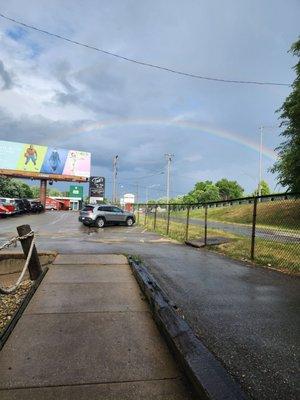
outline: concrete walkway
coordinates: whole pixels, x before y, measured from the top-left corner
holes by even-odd
[[[169,399],[176,400],[192,398],[182,376],[164,341],[161,337],[151,316],[147,303],[142,296],[125,257],[121,255],[66,255],[59,255],[48,272],[0,354],[0,400],[13,399],[47,399],[97,400],[106,399]]]

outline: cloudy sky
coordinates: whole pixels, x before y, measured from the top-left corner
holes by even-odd
[[[107,177],[107,196],[111,195],[112,156],[119,154],[119,180],[121,193],[135,191],[135,182],[139,181],[141,197],[145,199],[146,186],[152,186],[149,197],[161,197],[165,194],[164,153],[174,153],[172,168],[172,195],[184,194],[199,180],[217,180],[223,177],[238,180],[248,192],[252,192],[257,183],[258,163],[259,125],[274,127],[279,123],[275,113],[291,89],[283,86],[238,85],[194,79],[134,64],[45,35],[0,18],[0,139],[49,145],[92,152],[92,173]],[[291,83],[295,76],[292,67],[297,61],[287,51],[299,35],[300,0],[186,0],[141,0],[76,0],[12,0],[8,2],[1,0],[0,12],[10,17],[69,38],[131,58],[195,74],[228,79]],[[264,177],[274,190],[277,180],[267,169],[273,164],[275,154],[271,151],[280,143],[279,128],[264,129]]]

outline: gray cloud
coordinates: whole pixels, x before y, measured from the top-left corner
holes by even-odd
[[[12,88],[13,86],[13,81],[11,76],[7,70],[6,70],[2,61],[0,59],[0,76],[3,82],[2,88],[0,85],[0,90],[8,90]]]
[[[256,184],[258,167],[258,153],[236,141],[230,141],[204,129],[194,130],[187,127],[178,127],[164,122],[183,115],[183,119],[198,121],[221,131],[237,132],[248,141],[258,142],[260,124],[273,125],[277,123],[277,117],[274,113],[289,93],[289,89],[220,84],[190,79],[135,65],[30,31],[30,39],[44,49],[34,64],[36,75],[49,78],[49,96],[41,99],[53,99],[49,107],[54,113],[52,120],[36,112],[31,115],[11,115],[8,108],[2,116],[0,136],[12,140],[28,140],[65,147],[81,148],[93,153],[93,172],[111,175],[111,159],[114,154],[120,154],[120,180],[132,179],[160,169],[164,164],[164,153],[171,152],[175,154],[173,168],[173,190],[181,193],[190,189],[196,179],[218,179],[224,176],[240,181],[250,193]],[[78,1],[71,9],[67,3],[56,0],[47,3],[47,12],[33,0],[28,0],[25,7],[20,6],[20,0],[10,0],[6,12],[49,30],[126,56],[194,73],[227,78],[290,82],[295,78],[291,68],[295,61],[287,51],[298,35],[299,0],[291,0],[288,6],[280,0],[273,0],[271,9],[269,3],[256,0],[248,3],[235,0],[209,2],[169,0],[162,2],[122,0],[110,2],[96,0]],[[278,131],[266,133],[263,143],[272,149],[280,140]],[[84,128],[94,121],[111,121],[110,126],[89,131]],[[273,187],[275,178],[266,171],[273,161],[263,157],[264,174]],[[19,60],[18,47],[6,44],[8,58]],[[147,182],[164,185],[164,176],[157,176]],[[13,70],[19,75],[22,65],[20,61]],[[137,120],[151,120],[152,124],[137,124]],[[68,114],[69,121],[64,120],[64,111]],[[20,84],[26,85],[26,75]],[[56,109],[63,112],[55,116]],[[121,123],[127,120],[133,123]]]

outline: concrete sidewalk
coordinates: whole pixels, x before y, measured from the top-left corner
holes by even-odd
[[[0,400],[13,399],[65,399],[87,399],[91,400],[112,399],[192,399],[191,395],[183,377],[156,327],[149,311],[148,304],[144,300],[125,257],[120,255],[59,255],[48,272],[0,354]]]

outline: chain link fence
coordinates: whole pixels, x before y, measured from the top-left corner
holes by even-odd
[[[204,246],[228,255],[233,258],[252,261],[256,263],[295,272],[300,270],[300,194],[277,194],[268,196],[252,197],[223,201],[194,204],[135,204],[134,209],[137,223],[148,229],[183,242],[198,246]]]

